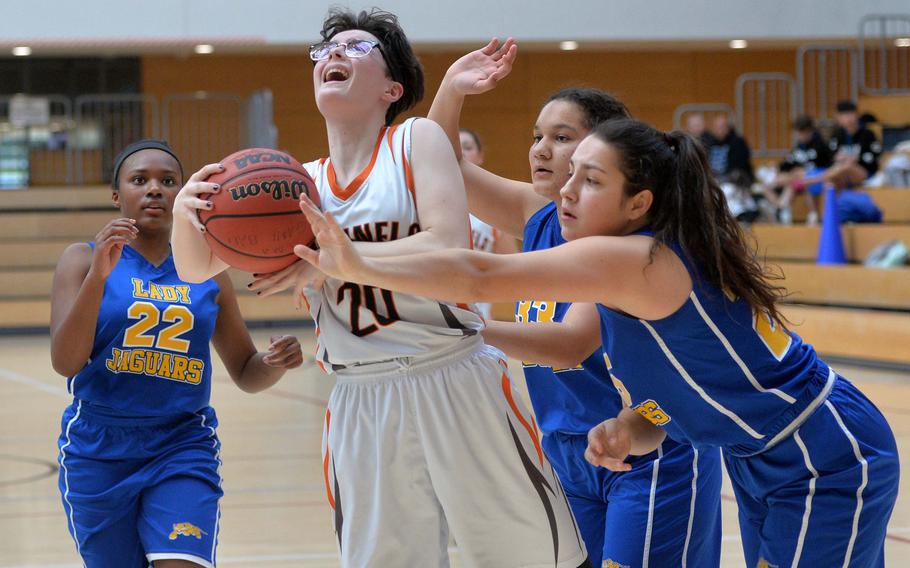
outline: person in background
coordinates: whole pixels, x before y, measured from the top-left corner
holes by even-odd
[[[728,115],[722,112],[712,118],[709,129],[702,135],[702,142],[706,150],[711,168],[715,175],[723,182],[734,171],[739,170],[745,174],[745,178],[750,185],[755,178],[751,158],[751,151],[745,139],[738,134],[730,123]]]
[[[514,238],[505,234],[469,213],[473,245],[474,250],[506,254],[520,252]],[[484,155],[482,145],[478,134],[471,129],[461,128],[459,132],[463,159],[467,160],[480,167],[484,161]],[[477,303],[476,306],[480,311],[485,320],[490,320],[492,316],[492,303]]]
[[[798,191],[817,184],[819,194],[825,185],[832,185],[843,198],[842,190],[857,189],[878,171],[882,146],[875,134],[862,123],[855,102],[844,99],[836,104],[836,120],[838,127],[829,141],[829,148],[833,156],[833,163],[826,169],[792,182],[794,189]],[[868,195],[860,192],[850,192],[846,200],[854,203],[840,220],[848,220],[877,222],[881,220],[881,215]],[[817,222],[817,214],[813,216],[811,211],[807,221],[810,225]],[[856,213],[850,213],[855,209]]]
[[[684,130],[696,139],[701,139],[706,130],[705,117],[703,113],[699,112],[693,112],[687,115],[684,127]]]
[[[818,202],[822,185],[817,183],[807,187],[802,182],[805,178],[817,175],[831,166],[833,162],[833,155],[827,142],[823,140],[812,117],[808,115],[800,115],[793,124],[796,140],[796,144],[787,157],[779,165],[778,173],[771,183],[763,185],[764,195],[777,210],[778,220],[788,225],[792,219],[790,205],[798,187],[805,191],[807,204],[810,217],[814,214],[817,218]]]

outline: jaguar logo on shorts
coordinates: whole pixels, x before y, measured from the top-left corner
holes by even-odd
[[[602,568],[630,568],[630,566],[622,564],[609,559],[605,559],[602,564]]]
[[[183,522],[185,523],[176,523],[172,525],[173,529],[169,536],[169,540],[176,540],[178,536],[188,536],[195,537],[198,539],[202,539],[202,535],[208,535],[198,527],[190,523]]]
[[[757,568],[779,568],[779,566],[775,564],[770,564],[766,559],[762,558],[760,558],[757,564]]]

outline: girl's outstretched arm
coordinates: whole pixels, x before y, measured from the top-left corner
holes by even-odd
[[[691,290],[691,281],[682,262],[670,251],[659,251],[651,258],[652,239],[644,236],[582,238],[551,249],[521,254],[502,255],[458,249],[440,250],[406,256],[371,258],[361,256],[330,214],[324,214],[306,199],[302,199],[301,208],[313,227],[320,249],[316,251],[302,245],[295,246],[295,253],[331,277],[448,301],[467,302],[482,301],[493,302],[535,297],[568,302],[600,303],[639,317],[654,319],[668,315],[681,306]]]

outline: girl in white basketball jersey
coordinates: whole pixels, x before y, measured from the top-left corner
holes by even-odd
[[[504,254],[519,252],[514,239],[470,213],[469,217],[474,250]],[[472,130],[460,127],[459,132],[462,158],[478,166],[483,165],[484,157],[482,145],[478,134]],[[475,305],[481,313],[485,320],[489,321],[492,317],[492,303],[476,303]]]
[[[464,566],[490,567],[547,566],[571,568],[589,565],[564,493],[540,447],[534,418],[515,398],[502,353],[484,345],[479,333],[484,323],[471,306],[398,293],[328,278],[321,287],[307,287],[306,296],[318,330],[318,363],[338,378],[326,415],[324,441],[324,474],[343,566],[448,566],[447,544],[451,527]],[[324,41],[311,47],[317,105],[326,120],[330,157],[305,164],[316,182],[322,204],[365,256],[394,256],[468,246],[468,218],[460,172],[445,134],[430,120],[412,120],[392,126],[395,117],[415,104],[423,94],[423,72],[393,14],[377,11],[356,13],[333,10],[320,31]],[[174,250],[180,276],[191,281],[205,278],[226,268],[211,252],[190,215],[174,223]],[[303,262],[257,281],[253,287],[266,293],[306,282],[310,277]],[[199,182],[183,188],[187,201],[214,189],[211,183]]]

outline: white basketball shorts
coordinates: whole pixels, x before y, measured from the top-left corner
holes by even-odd
[[[461,566],[485,568],[536,567],[576,568],[586,561],[586,553],[562,487],[541,449],[536,422],[515,394],[502,353],[472,337],[451,350],[428,359],[404,358],[342,370],[329,400],[323,439],[323,462],[328,500],[334,511],[334,521],[343,568],[449,566],[447,550],[450,529],[457,543]]]

